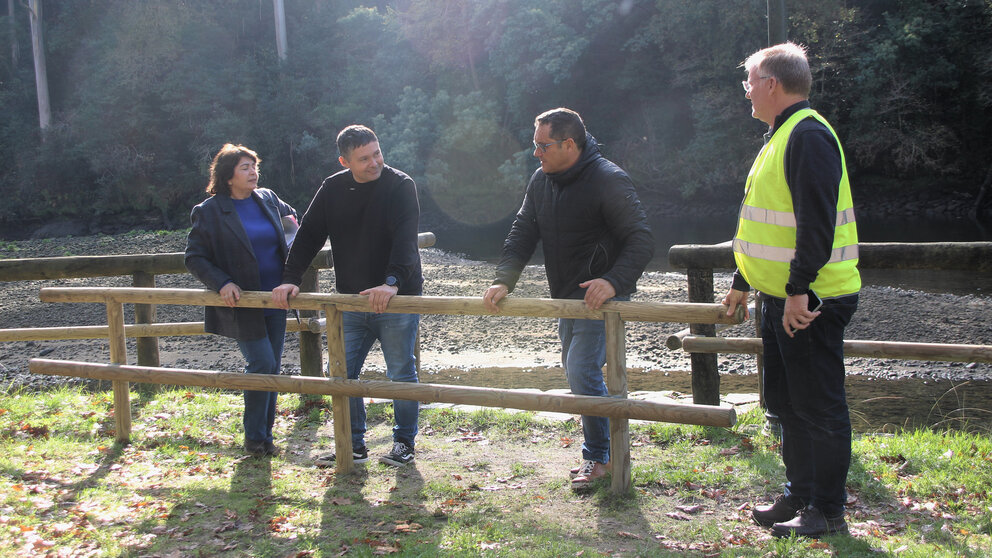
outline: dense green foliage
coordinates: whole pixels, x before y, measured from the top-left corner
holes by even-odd
[[[196,1],[62,0],[45,3],[44,24],[53,126],[39,133],[28,16],[20,2],[0,25],[0,150],[6,157],[0,175],[0,224],[36,218],[149,214],[171,226],[183,226],[189,207],[203,198],[208,161],[224,141],[244,142],[264,158],[262,183],[303,208],[322,178],[338,169],[333,139],[340,128],[353,122],[371,124],[380,135],[387,163],[411,173],[420,185],[426,211],[437,208],[459,220],[481,224],[514,211],[527,176],[537,166],[529,148],[535,114],[561,104],[578,110],[611,157],[630,171],[647,200],[671,199],[735,201],[764,126],[749,117],[749,106],[738,83],[745,76],[738,63],[766,43],[765,0],[548,0],[537,3],[514,0],[301,0],[286,3],[289,56],[281,63],[276,55],[273,8],[269,1],[229,0]],[[856,192],[892,183],[904,190],[932,188],[937,183],[977,189],[992,158],[992,145],[983,138],[992,127],[992,0],[789,0],[789,39],[809,45],[815,78],[812,102],[833,122],[846,145]]]

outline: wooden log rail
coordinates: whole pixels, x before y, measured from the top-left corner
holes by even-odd
[[[424,401],[459,402],[534,410],[573,412],[615,417],[610,423],[611,433],[612,491],[625,494],[631,487],[628,418],[642,416],[688,423],[730,426],[737,420],[733,409],[628,401],[627,396],[624,336],[624,320],[699,323],[740,323],[743,319],[743,308],[728,319],[725,306],[717,304],[610,301],[592,311],[580,300],[504,298],[498,316],[557,317],[604,320],[606,325],[607,385],[611,397],[562,396],[549,394],[525,394],[508,390],[446,386],[346,380],[345,351],[342,329],[344,311],[371,311],[367,297],[355,295],[302,293],[291,301],[293,309],[321,310],[325,313],[330,380],[216,373],[207,371],[186,371],[127,366],[123,303],[203,305],[220,306],[224,304],[217,292],[194,289],[112,288],[43,288],[39,295],[43,302],[98,302],[107,305],[110,351],[110,366],[36,359],[30,361],[31,372],[77,375],[113,380],[117,441],[129,442],[131,425],[128,382],[133,380],[160,383],[331,394],[338,472],[348,473],[353,466],[347,396],[373,396]],[[457,315],[493,315],[479,297],[397,296],[391,299],[386,312]],[[242,292],[239,307],[273,308],[270,292]],[[302,388],[327,390],[316,392],[306,391]]]
[[[73,326],[67,327],[22,328],[0,329],[0,342],[62,340],[104,339],[109,337],[109,326]],[[125,324],[125,337],[132,338],[207,335],[204,329],[204,322],[171,322],[173,323]],[[324,321],[316,318],[309,318],[300,322],[293,318],[288,318],[286,332],[307,332],[319,334],[324,331]]]
[[[111,277],[131,275],[133,287],[155,288],[155,275],[168,274],[186,274],[183,252],[158,254],[77,256],[44,258],[10,259],[0,260],[0,281],[45,280],[71,278]],[[310,325],[303,330],[289,322],[288,331],[300,331],[300,364],[303,375],[322,376],[323,366],[320,344],[320,332]],[[135,335],[137,342],[137,357],[139,365],[156,366],[160,364],[157,335]],[[334,267],[330,248],[323,248],[313,260],[301,286],[301,291],[317,291],[317,270]],[[99,338],[108,337],[102,330],[92,330],[94,335],[85,337],[30,337],[54,332],[38,331],[34,333],[23,331],[7,334],[0,330],[0,341],[62,339]],[[156,312],[154,304],[140,303],[134,307],[136,325],[155,324]],[[437,238],[430,231],[418,234],[418,247],[423,248],[433,246]],[[315,311],[306,311],[302,318],[315,318]],[[191,324],[192,333],[177,333],[172,335],[194,335],[196,326]],[[78,333],[82,336],[87,329],[78,329]],[[20,339],[11,336],[28,336]],[[132,332],[140,330],[131,328]]]
[[[913,269],[958,270],[986,273],[992,271],[992,242],[888,243],[859,243],[859,269]],[[686,270],[689,302],[705,303],[714,301],[713,274],[714,269],[736,269],[731,241],[710,245],[676,245],[669,248],[668,257],[670,267]],[[693,403],[711,404],[719,400],[719,380],[716,352],[704,351],[690,351],[685,345],[685,339],[669,337],[669,346],[681,344],[682,348],[691,353]],[[689,334],[698,338],[690,343],[701,348],[700,337],[715,337],[716,329],[714,325],[702,324],[689,324]],[[762,371],[759,351],[758,373],[760,378]],[[890,349],[897,350],[905,349],[894,344]],[[887,358],[903,358],[900,356],[891,356]],[[761,311],[755,311],[756,318]]]
[[[888,359],[960,362],[992,363],[992,345],[948,344],[854,340],[844,340],[844,357],[862,357]],[[758,338],[741,338],[699,337],[689,336],[682,339],[682,347],[686,352],[701,353],[718,353],[763,354],[762,340]]]

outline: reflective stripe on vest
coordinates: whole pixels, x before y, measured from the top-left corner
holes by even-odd
[[[817,113],[811,109],[802,109],[793,114],[775,133],[758,155],[749,173],[733,248],[739,271],[752,287],[774,296],[785,297],[784,287],[789,278],[789,264],[795,256],[796,220],[784,169],[784,155],[792,129],[805,118],[812,117],[823,124],[836,139],[836,134],[830,125]],[[841,157],[842,175],[839,188],[834,238],[829,261],[820,269],[815,281],[809,286],[822,297],[836,297],[860,291],[860,276],[857,270],[858,250],[856,224],[843,150],[838,140],[837,142]]]

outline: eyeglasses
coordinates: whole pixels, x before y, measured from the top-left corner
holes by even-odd
[[[752,90],[752,84],[748,81],[746,80],[741,82],[743,87],[747,94]],[[766,79],[771,77],[773,76],[759,76],[758,79],[761,80]]]
[[[542,153],[546,152],[547,148],[551,146],[556,144],[560,144],[568,140],[568,138],[565,139],[543,144],[535,141],[533,143],[535,150]]]

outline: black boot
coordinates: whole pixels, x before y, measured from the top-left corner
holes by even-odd
[[[843,512],[834,517],[826,517],[821,510],[811,505],[798,512],[792,520],[776,523],[772,527],[772,534],[777,537],[788,537],[794,534],[801,537],[817,538],[821,536],[839,534],[848,534],[848,527],[844,518]]]
[[[756,506],[752,511],[752,516],[755,522],[760,525],[766,527],[771,527],[775,524],[788,521],[794,518],[799,510],[803,509],[805,505],[800,498],[794,495],[790,495],[780,494],[771,505]]]

